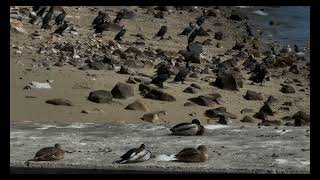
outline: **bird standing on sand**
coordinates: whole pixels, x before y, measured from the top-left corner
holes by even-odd
[[[43,148],[38,151],[33,159],[27,160],[30,161],[51,161],[60,160],[64,158],[65,151],[62,148],[60,144],[55,144],[54,147],[47,147]]]
[[[127,30],[125,29],[126,25],[124,25],[124,27],[123,25],[120,31],[120,32],[117,33],[114,39],[114,40],[121,41],[123,40],[121,38],[123,37]]]
[[[208,149],[205,145],[201,145],[196,148],[198,149],[192,148],[186,148],[181,151],[177,154],[175,156],[176,161],[185,162],[191,162],[189,163],[196,162],[206,162],[204,161],[208,160]]]
[[[49,26],[49,23],[53,15],[53,12],[54,8],[55,7],[51,6],[48,12],[43,19],[42,26],[41,28],[45,28],[48,24]]]
[[[97,24],[92,28],[95,29],[95,33],[101,33],[102,36],[103,31],[107,31],[109,28],[110,24],[107,22],[105,22],[101,24]]]
[[[158,87],[163,88],[163,82],[164,82],[169,79],[171,75],[170,72],[169,67],[165,65],[161,65],[163,66],[160,66],[157,72],[157,74],[155,78],[154,77],[150,83],[153,84],[157,85]]]
[[[63,21],[66,16],[66,14],[65,10],[62,9],[62,13],[58,15],[55,19],[55,24],[59,25],[62,24]]]
[[[199,120],[195,119],[193,119],[191,123],[181,123],[177,125],[170,129],[170,130],[172,133],[172,135],[188,136],[203,135],[205,131],[205,129],[201,124]]]
[[[138,148],[135,148],[131,149],[123,155],[120,158],[122,159],[113,162],[113,163],[117,163],[121,164],[126,163],[130,163],[141,162],[149,160],[153,156],[149,150],[147,150],[145,145],[144,144],[140,144],[142,145]]]
[[[167,26],[161,26],[160,30],[158,32],[155,37],[162,37],[159,39],[163,39],[163,37],[167,31]]]
[[[248,79],[254,82],[252,83],[260,83],[260,86],[262,86],[262,83],[268,72],[266,68],[263,66],[258,64],[254,70],[251,72],[255,73]]]
[[[105,19],[107,15],[106,14],[101,12],[102,11],[99,11],[97,16],[95,18],[93,22],[92,21],[92,25],[98,25],[103,24]]]
[[[184,85],[184,82],[187,76],[190,72],[191,71],[190,64],[188,61],[186,64],[186,67],[180,70],[176,76],[175,76],[174,80],[175,82],[179,82],[181,81]]]
[[[113,22],[119,24],[122,19],[124,16],[123,10],[121,10],[121,11],[117,13],[116,17]]]
[[[57,28],[53,33],[62,35],[63,31],[68,28],[68,22],[66,21],[64,21],[64,24]]]

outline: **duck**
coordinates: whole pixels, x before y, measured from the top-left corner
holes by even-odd
[[[177,125],[170,129],[170,130],[172,133],[172,135],[180,135],[187,136],[202,135],[204,134],[205,128],[201,125],[199,120],[197,119],[193,119],[191,123],[181,123]]]
[[[141,144],[139,148],[135,148],[131,149],[123,155],[120,158],[122,159],[113,162],[114,164],[116,163],[120,164],[129,163],[133,163],[146,161],[150,159],[152,157],[154,157],[148,149],[147,151],[145,144]]]
[[[64,159],[64,157],[65,151],[64,151],[59,143],[58,143],[53,146],[55,147],[46,147],[39,150],[36,154],[34,158],[27,160],[30,161],[54,161]]]
[[[175,160],[175,161],[184,162],[204,162],[208,160],[208,150],[207,146],[203,145],[201,145],[196,148],[186,148],[182,150],[174,156]]]

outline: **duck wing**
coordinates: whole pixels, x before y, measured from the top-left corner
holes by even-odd
[[[198,128],[199,127],[195,124],[187,123],[182,123],[177,125],[172,128],[171,129],[172,132],[183,131],[189,130],[194,128]]]
[[[179,160],[189,159],[192,158],[197,157],[201,154],[200,151],[194,148],[186,148],[184,149],[177,154],[176,153],[176,158]]]

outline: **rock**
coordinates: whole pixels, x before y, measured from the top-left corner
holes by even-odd
[[[90,66],[88,65],[84,65],[84,66],[77,68],[80,70],[89,70],[90,68]]]
[[[223,32],[219,31],[220,32],[216,32],[214,36],[215,39],[218,40],[222,40],[224,36]]]
[[[152,88],[151,90],[147,92],[144,96],[146,98],[157,100],[164,101],[173,102],[171,101],[176,101],[176,98],[173,96],[169,94],[164,92],[157,89]],[[140,87],[139,85],[139,89],[140,91]]]
[[[133,77],[129,77],[127,81],[126,82],[126,83],[135,84],[137,83],[134,79]]]
[[[280,101],[273,96],[269,96],[266,102],[264,103],[271,105],[279,102]]]
[[[248,90],[245,96],[245,99],[250,100],[263,100],[262,93],[258,93],[250,90]]]
[[[299,126],[308,125],[310,122],[310,115],[309,115],[302,111],[299,111],[293,115],[291,119],[294,119],[295,120],[294,123],[295,126]]]
[[[189,107],[193,107],[198,105],[192,102],[187,102],[183,104],[185,105],[183,106]]]
[[[64,99],[49,99],[51,100],[47,100],[46,103],[54,105],[69,106],[73,106],[73,103],[72,105],[71,101]]]
[[[64,65],[64,63],[62,62],[58,62],[54,64],[54,66],[63,67]]]
[[[27,32],[23,27],[23,23],[20,21],[16,19],[10,19],[10,30],[14,30],[13,31],[18,33],[27,34]]]
[[[155,123],[161,118],[158,117],[160,117],[167,114],[165,111],[157,111],[155,112],[144,114],[142,119],[145,121],[146,121],[150,122]]]
[[[94,108],[93,110],[82,110],[81,113],[90,114],[101,114],[105,112],[103,110],[98,108]]]
[[[149,111],[149,109],[141,100],[137,100],[127,106],[125,109],[131,110],[142,111]]]
[[[218,108],[206,110],[205,115],[211,118],[219,118],[221,116],[228,116],[233,119],[234,119],[238,118],[234,115],[228,112],[226,112],[226,108],[224,107],[218,107]]]
[[[90,63],[89,62],[89,66],[91,69],[98,70],[102,70],[106,68],[104,63],[101,61],[96,60],[94,61]]]
[[[127,67],[121,66],[120,71],[117,73],[121,74],[125,74],[134,75],[137,73],[135,71]]]
[[[240,111],[242,115],[243,114],[248,113],[253,113],[255,111],[252,109],[245,108]]]
[[[134,89],[133,87],[129,85],[124,83],[118,82],[115,87],[111,90],[111,93],[114,99],[115,98],[122,99],[126,99],[130,97],[134,96]]]
[[[247,18],[248,17],[245,17],[243,13],[238,12],[240,11],[232,10],[231,14],[229,18],[230,19],[236,21],[241,21]]]
[[[263,120],[262,123],[259,123],[258,126],[281,126],[282,124],[283,123],[279,120]]]
[[[164,12],[162,11],[157,12],[159,13],[154,13],[154,17],[157,18],[164,19]]]
[[[289,72],[291,72],[295,74],[299,74],[300,72],[300,71],[297,65],[295,64],[291,65],[291,67],[289,68]]]
[[[188,99],[190,101],[199,105],[204,106],[208,106],[210,107],[222,104],[222,96],[220,94],[214,93],[213,94],[203,95],[201,95],[197,97]]]
[[[189,78],[199,78],[197,74],[198,73],[191,73],[189,76]]]
[[[98,90],[96,91],[90,92],[88,99],[89,100],[93,102],[100,103],[108,103],[112,102],[112,95],[110,91],[102,90]]]
[[[219,119],[218,123],[225,125],[228,125],[232,123],[232,121],[231,121],[229,116],[220,116]]]
[[[196,94],[197,92],[197,90],[195,88],[191,87],[188,87],[182,91],[186,93]]]
[[[239,121],[243,122],[247,122],[252,123],[254,122],[254,120],[251,116],[245,115],[243,119]]]
[[[226,73],[220,73],[216,79],[216,81],[212,83],[209,84],[225,90],[232,90],[230,91],[238,90],[243,87],[243,83],[242,78],[234,73],[224,72]]]
[[[295,93],[295,89],[290,85],[283,85],[283,86],[280,91],[283,93]]]
[[[190,43],[188,47],[189,47],[189,51],[192,53],[190,54],[201,53],[203,52],[203,45],[199,43]]]
[[[201,86],[195,83],[193,83],[189,86],[199,89],[201,89]]]
[[[290,108],[288,107],[279,107],[278,110],[290,111]]]
[[[49,83],[42,83],[34,81],[33,81],[27,85],[24,89],[51,89],[51,87]]]
[[[219,41],[216,45],[217,48],[222,48],[222,45]]]
[[[281,105],[288,106],[292,106],[292,102],[285,102]]]
[[[274,114],[273,110],[271,108],[268,103],[266,103],[260,108],[259,112],[254,115],[255,118],[259,119],[266,120],[267,116],[270,115],[268,116],[273,116]]]

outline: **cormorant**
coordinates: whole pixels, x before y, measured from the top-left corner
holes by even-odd
[[[262,66],[258,65],[255,70],[252,71],[256,73],[252,75],[249,79],[250,80],[254,82],[252,83],[260,83],[261,87],[262,85],[262,83],[265,77],[268,72],[266,68]]]
[[[127,30],[125,29],[126,25],[124,25],[123,27],[122,25],[121,31],[117,33],[114,39],[114,40],[121,41],[123,40],[121,38],[123,37]]]
[[[47,8],[45,5],[44,7],[43,7],[37,12],[37,16],[42,17],[45,12]]]
[[[194,27],[192,23],[189,23],[189,27],[187,27],[179,34],[177,35],[187,35],[191,32]]]
[[[63,31],[68,28],[68,22],[66,21],[64,21],[64,24],[57,28],[53,33],[62,35]]]
[[[187,62],[186,65],[186,67],[180,70],[176,76],[175,76],[174,80],[175,82],[179,82],[180,80],[184,85],[184,80],[185,80],[188,74],[189,74],[191,69],[190,68],[189,62]]]
[[[195,39],[198,34],[199,30],[200,30],[200,26],[195,26],[191,32],[189,33],[187,37],[188,37],[188,44],[192,43]]]
[[[58,15],[55,19],[55,24],[59,25],[62,24],[63,21],[66,15],[66,13],[62,8],[62,13]]]
[[[100,10],[98,13],[98,14],[92,23],[92,25],[99,25],[104,23],[104,20],[106,16],[106,14],[101,12]]]
[[[43,19],[42,27],[40,28],[44,28],[45,26],[45,25],[49,24],[49,23],[51,19],[53,14],[53,6],[51,6],[48,12]]]
[[[117,13],[116,17],[113,22],[119,24],[117,23],[121,23],[120,22],[124,16],[123,11],[122,9],[121,11]]]
[[[156,37],[161,37],[162,40],[163,38],[163,37],[167,31],[167,26],[162,26],[156,35]]]
[[[107,31],[109,29],[109,25],[111,25],[107,22],[105,22],[101,24],[96,24],[93,28],[95,29],[95,33],[101,33],[102,36],[103,31]]]

